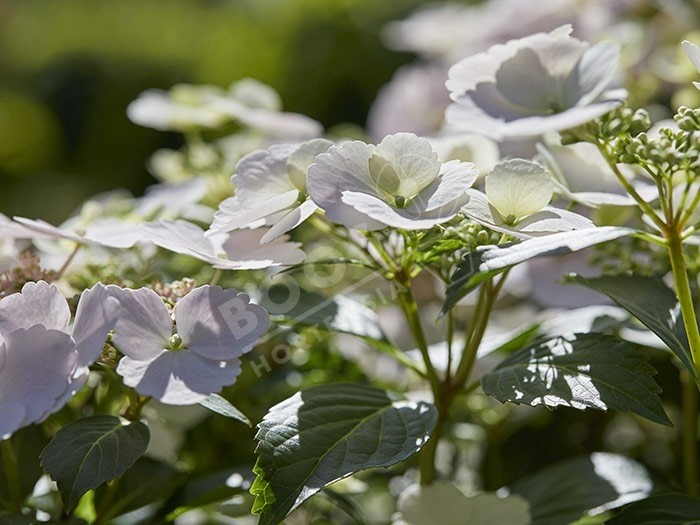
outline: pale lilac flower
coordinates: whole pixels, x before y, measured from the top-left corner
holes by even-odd
[[[165,303],[154,291],[144,288],[133,290],[110,286],[108,291],[121,303],[121,313],[115,329],[114,344],[123,355],[116,370],[123,378],[125,384],[143,395],[152,397],[166,404],[179,405],[195,404],[228,385],[233,384],[241,371],[239,357],[248,352],[269,327],[268,313],[262,308],[249,302],[249,297],[232,289],[204,286],[195,289],[175,304],[173,320]]]
[[[427,140],[408,133],[399,133],[386,137],[376,146],[357,141],[347,142],[339,146],[334,146],[326,153],[318,156],[315,163],[309,168],[308,183],[309,194],[330,220],[348,227],[369,230],[377,230],[388,226],[410,230],[425,229],[452,219],[467,200],[466,191],[479,176],[472,163],[455,162],[441,163]]]
[[[119,307],[118,303],[108,295],[105,287],[99,284],[82,293],[71,332],[69,325],[71,315],[67,302],[56,286],[40,281],[25,284],[21,292],[6,297],[0,303],[0,438],[7,437],[20,428],[41,421],[62,407],[84,384],[87,379],[89,366],[99,358],[108,333],[114,326]]]
[[[286,144],[274,145],[265,150],[259,150],[247,155],[238,163],[236,173],[231,179],[237,191],[235,195],[223,201],[214,216],[214,220],[207,235],[213,235],[262,223],[270,227],[269,231],[261,238],[261,242],[268,243],[296,227],[312,215],[317,209],[316,204],[308,198],[307,185],[307,175],[308,169],[318,155],[325,152],[332,146],[332,142],[324,139],[316,139],[298,144]]]
[[[577,126],[604,114],[626,97],[624,90],[606,91],[613,80],[619,61],[619,46],[610,42],[604,42],[591,47],[588,43],[570,37],[571,26],[563,26],[549,33],[540,33],[492,47],[486,52],[463,59],[451,68],[446,85],[454,102],[447,110],[446,117],[450,126],[459,131],[480,133],[496,140],[530,137]]]
[[[682,43],[683,48],[687,56],[691,62],[698,72],[700,72],[700,49],[697,45],[686,40],[685,39]],[[696,88],[700,89],[700,82],[694,81],[693,84]]]
[[[168,221],[162,220],[158,222],[148,223],[141,226],[141,231],[146,239],[161,247],[179,254],[187,255],[209,263],[213,268],[229,270],[254,269],[263,269],[277,266],[298,264],[304,260],[306,254],[300,249],[301,243],[289,242],[286,235],[281,236],[266,244],[261,244],[261,240],[268,232],[269,228],[243,229],[228,233],[205,236],[204,230],[195,224],[182,220]]]
[[[588,218],[572,212],[548,206],[554,192],[554,187],[550,174],[537,163],[520,159],[512,159],[495,166],[485,178],[485,193],[472,189],[468,191],[470,201],[461,209],[465,216],[494,230],[510,234],[521,239],[595,226]]]

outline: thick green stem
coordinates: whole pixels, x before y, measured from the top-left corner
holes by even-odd
[[[698,328],[697,320],[685,264],[683,257],[682,244],[680,234],[675,231],[670,231],[668,237],[668,250],[676,291],[679,301],[685,330],[687,334],[691,353],[694,365],[700,375],[700,332]]]
[[[698,491],[698,468],[697,441],[698,419],[698,390],[694,380],[686,370],[681,371],[682,393],[682,454],[683,484],[685,492],[691,495],[697,495]]]
[[[6,478],[7,479],[10,502],[12,512],[20,513],[22,508],[22,499],[19,486],[19,481],[17,459],[14,449],[9,439],[6,439],[1,442],[1,447]]]

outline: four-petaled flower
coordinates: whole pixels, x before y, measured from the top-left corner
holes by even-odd
[[[241,371],[239,357],[248,352],[269,327],[269,317],[264,309],[249,302],[249,297],[232,289],[204,286],[193,290],[175,304],[173,319],[164,301],[152,290],[145,288],[134,290],[110,285],[108,289],[121,305],[121,311],[113,339],[115,346],[124,354],[116,370],[123,378],[125,384],[145,396],[150,396],[166,404],[179,405],[195,404],[228,385],[233,384]]]
[[[377,230],[388,226],[409,230],[427,229],[453,218],[467,201],[466,191],[477,179],[478,173],[473,164],[456,161],[441,163],[428,141],[408,132],[386,136],[377,146],[358,141],[354,141],[331,147],[327,153],[319,155],[308,171],[308,191],[315,203],[324,210],[330,220],[348,227],[367,230]]]

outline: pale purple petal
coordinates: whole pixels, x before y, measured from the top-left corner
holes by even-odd
[[[164,350],[151,361],[139,361],[124,356],[120,361],[116,372],[123,377],[124,384],[133,388],[142,395],[150,396],[163,403],[175,405],[189,405],[198,403],[212,393],[218,393],[223,387],[234,383],[241,370],[239,360],[226,363],[209,360],[187,350],[175,351]]]
[[[281,218],[277,220],[261,238],[260,241],[263,245],[276,239],[282,235],[295,228],[311,216],[318,208],[314,202],[309,199],[298,206],[293,208],[285,215]]]
[[[19,292],[8,296],[0,301],[0,333],[6,333],[19,328],[28,329],[35,325],[41,325],[45,328],[66,332],[71,316],[67,301],[55,285],[49,284],[44,281],[25,283],[20,293]]]
[[[248,295],[239,293],[234,289],[223,289],[219,287],[202,286],[192,291],[177,303],[175,313],[178,333],[187,349],[209,359],[223,361],[229,361],[239,357],[250,349],[267,330],[270,324],[267,312],[259,306],[251,303]]]
[[[141,225],[140,230],[146,239],[161,247],[179,254],[188,255],[209,262],[216,257],[215,248],[211,241],[204,235],[204,231],[199,226],[184,220],[167,221],[163,220]]]
[[[0,402],[20,403],[25,407],[25,413],[21,425],[25,426],[41,420],[50,413],[60,408],[59,401],[63,402],[64,396],[77,361],[77,356],[71,336],[56,330],[47,330],[42,326],[34,326],[27,330],[21,329],[3,334],[5,349],[4,357],[0,371]]]
[[[172,333],[172,322],[167,308],[160,296],[150,289],[142,288],[136,290],[110,285],[107,288],[111,296],[117,299],[121,306],[118,320],[114,329],[115,333],[113,340],[117,348],[124,354],[134,359],[147,360],[155,358],[167,346]]]
[[[21,403],[12,401],[4,401],[0,401],[0,441],[9,437],[22,426],[22,423],[25,418],[26,411],[24,407]]]
[[[114,329],[121,312],[121,305],[118,299],[112,295],[112,291],[99,282],[91,288],[83,292],[78,303],[73,330],[73,336],[78,354],[78,367],[86,368],[100,357],[101,351],[106,341],[107,335],[110,330]]]
[[[131,222],[113,218],[103,218],[91,222],[86,228],[85,235],[85,239],[92,242],[103,246],[115,248],[131,248],[138,242],[144,240],[143,236],[139,229],[139,223]]]
[[[13,220],[25,228],[26,234],[22,236],[18,234],[18,238],[26,238],[30,239],[37,238],[50,238],[71,240],[80,243],[88,243],[89,241],[82,236],[70,231],[63,230],[44,221],[39,219],[35,220],[17,216],[13,216]]]

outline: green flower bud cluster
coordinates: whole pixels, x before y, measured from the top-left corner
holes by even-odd
[[[685,106],[681,106],[675,116],[674,114],[674,119],[677,123],[680,129],[687,132],[700,131],[700,108],[697,109],[689,108]]]
[[[497,244],[503,234],[489,229],[477,223],[470,221],[465,221],[455,226],[448,226],[445,230],[443,235],[447,238],[455,238],[460,240],[463,247],[472,248],[478,246]]]
[[[621,239],[615,242],[601,244],[596,246],[590,261],[592,265],[599,266],[604,274],[612,275],[633,274],[646,276],[663,275],[671,270],[667,255],[665,250],[642,239],[630,237],[625,239]]]
[[[599,118],[562,133],[562,144],[572,144],[578,142],[597,142],[602,139],[606,140],[628,136],[634,136],[650,129],[651,123],[648,112],[643,109],[634,110],[625,106],[618,106]]]
[[[669,175],[679,170],[688,170],[696,166],[700,155],[700,131],[691,131],[685,130],[675,131],[664,127],[657,138],[651,139],[645,132],[633,137],[629,137],[619,140],[615,146],[616,156],[619,162],[654,168],[650,171],[662,174]]]

